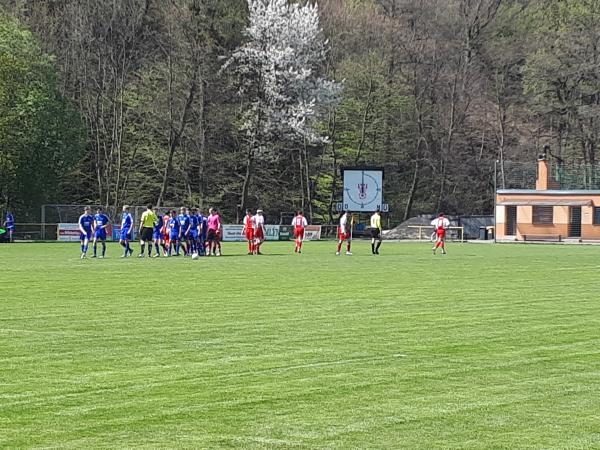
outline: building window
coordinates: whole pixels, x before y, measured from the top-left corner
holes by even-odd
[[[596,225],[600,225],[600,207],[594,207],[593,210],[593,224]]]
[[[533,206],[533,224],[553,224],[553,206]]]

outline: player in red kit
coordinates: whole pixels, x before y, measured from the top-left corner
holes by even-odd
[[[351,230],[352,224],[350,219],[350,215],[348,211],[347,211],[341,216],[338,229],[338,243],[336,255],[340,255],[343,242],[346,241],[347,243],[347,248],[346,255],[352,255],[351,251]]]
[[[168,250],[170,247],[170,236],[169,223],[171,218],[169,210],[163,215],[162,220],[163,222],[161,230],[162,238],[163,255],[168,257]]]
[[[253,231],[254,241],[253,250],[253,254],[257,255],[261,255],[260,248],[265,239],[264,218],[262,209],[258,209],[256,214],[252,218]]]
[[[297,211],[296,215],[292,221],[292,225],[294,228],[295,250],[294,251],[301,254],[301,252],[304,236],[304,232],[305,228],[308,224],[306,219],[303,215],[301,211]]]
[[[254,246],[254,232],[252,220],[253,218],[251,214],[251,210],[246,208],[246,214],[243,220],[243,226],[242,235],[245,236],[248,243],[248,255],[253,254]]]
[[[436,253],[437,248],[441,247],[442,254],[446,254],[445,247],[445,240],[446,232],[450,225],[449,219],[445,218],[444,213],[440,213],[438,217],[431,222],[431,224],[434,228],[434,231],[436,235],[436,239],[434,247],[432,249],[434,256]]]

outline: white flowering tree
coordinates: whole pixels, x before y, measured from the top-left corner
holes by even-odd
[[[317,5],[290,3],[286,0],[248,0],[249,10],[249,25],[246,31],[246,43],[237,49],[226,63],[225,68],[233,72],[238,84],[238,92],[244,104],[240,128],[245,137],[246,149],[246,169],[240,201],[242,211],[245,206],[255,162],[273,161],[281,156],[274,150],[280,146],[274,144],[283,140],[292,141],[304,146],[326,141],[326,137],[317,132],[315,125],[319,112],[336,99],[341,88],[339,84],[319,76],[319,70],[322,66],[326,55],[327,45],[320,28]]]

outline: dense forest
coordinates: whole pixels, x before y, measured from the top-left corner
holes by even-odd
[[[593,0],[322,0],[318,2],[271,0],[0,0],[0,211],[9,208],[33,220],[42,203],[139,204],[220,206],[228,220],[237,220],[243,207],[263,207],[272,218],[301,207],[314,222],[329,222],[336,215],[335,205],[341,198],[341,166],[376,166],[385,168],[385,197],[394,223],[417,214],[441,211],[465,215],[492,212],[494,162],[515,161],[532,161],[545,144],[562,160],[594,164],[600,129],[600,2]]]

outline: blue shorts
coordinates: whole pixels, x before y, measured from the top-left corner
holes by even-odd
[[[121,229],[120,234],[120,240],[125,241],[131,241],[132,239],[132,234],[130,229]]]
[[[171,242],[175,241],[179,241],[179,234],[177,233],[170,233],[170,240]]]
[[[198,239],[198,233],[197,231],[193,231],[191,232],[190,233],[190,239],[194,240],[192,241],[197,241]]]
[[[182,234],[180,238],[178,239],[181,241],[185,241],[189,240],[190,236],[189,234]]]
[[[106,240],[107,235],[106,233],[106,229],[102,228],[104,229],[97,229],[94,234],[95,239]]]
[[[92,236],[92,231],[90,230],[88,231],[85,232],[87,233],[80,233],[80,240],[82,241],[88,239],[86,240],[90,240]]]
[[[162,232],[160,231],[154,231],[153,234],[153,239],[156,240],[162,240],[163,238]]]

